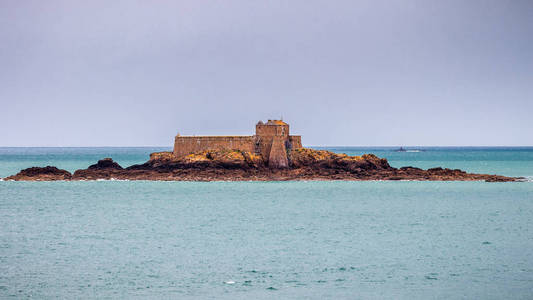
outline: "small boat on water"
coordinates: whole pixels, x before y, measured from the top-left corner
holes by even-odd
[[[422,152],[426,150],[412,149],[406,149],[402,147],[400,147],[400,148],[393,151],[398,152],[412,152],[416,153],[417,152]]]

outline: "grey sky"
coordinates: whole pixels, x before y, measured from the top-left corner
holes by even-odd
[[[118,146],[171,145],[175,134],[253,134],[256,121],[282,117],[291,125],[291,133],[301,134],[305,145],[533,145],[533,1],[186,1],[36,1],[0,0],[0,146]]]

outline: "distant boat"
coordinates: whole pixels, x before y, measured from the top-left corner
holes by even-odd
[[[398,152],[412,152],[416,153],[417,152],[422,152],[426,150],[412,149],[406,149],[402,147],[400,147],[400,148],[393,151]]]

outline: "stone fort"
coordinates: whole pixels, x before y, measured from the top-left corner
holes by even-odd
[[[216,150],[227,149],[245,151],[261,155],[263,159],[269,167],[280,168],[285,168],[289,166],[288,153],[291,149],[302,148],[301,136],[289,135],[289,125],[281,120],[269,120],[265,123],[259,121],[256,125],[256,130],[255,135],[251,136],[182,136],[178,134],[175,138],[173,153],[174,157],[182,157],[192,153],[207,150]]]

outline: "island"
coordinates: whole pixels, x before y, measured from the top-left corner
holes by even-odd
[[[174,181],[275,181],[298,180],[406,180],[429,181],[476,181],[499,182],[521,181],[522,178],[483,174],[472,174],[458,169],[436,168],[425,170],[410,166],[398,168],[391,167],[386,159],[370,154],[351,156],[324,150],[318,150],[302,147],[301,136],[289,135],[289,124],[279,120],[270,120],[265,123],[259,121],[256,126],[256,134],[251,136],[182,136],[178,134],[175,138],[173,151],[152,153],[149,160],[142,164],[137,164],[124,168],[110,158],[105,158],[85,169],[76,170],[74,173],[51,166],[43,167],[32,167],[21,171],[17,174],[4,178],[4,180],[25,181],[83,180],[151,180]]]

